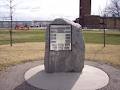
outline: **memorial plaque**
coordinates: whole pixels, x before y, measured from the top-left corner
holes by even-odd
[[[50,25],[50,32],[49,30],[50,34],[49,37],[50,35],[49,39],[50,37],[50,50],[56,51],[65,50],[72,50],[71,46],[71,42],[72,30],[71,25]]]
[[[85,48],[84,39],[82,33],[81,25],[78,24],[66,19],[62,19],[58,18],[51,22],[51,24],[47,28],[46,32],[46,36],[45,53],[44,61],[45,71],[48,73],[65,72],[82,72],[83,67],[84,69],[85,52]]]

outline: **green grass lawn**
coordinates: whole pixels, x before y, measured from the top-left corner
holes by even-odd
[[[23,30],[19,31],[21,30],[17,31],[13,30],[13,43],[17,43],[32,42],[44,42],[45,40],[45,31],[41,30],[36,30],[22,31]],[[84,37],[86,43],[91,43],[102,44],[103,42],[103,32],[101,31],[83,31]],[[118,32],[111,32],[107,31],[106,34],[106,43],[108,44],[119,45],[120,43],[120,34],[119,30]],[[0,30],[0,45],[7,44],[9,44],[10,41],[9,36],[10,38],[9,34],[9,31],[7,30]]]
[[[83,34],[84,34],[84,38],[86,43],[91,43],[102,44],[104,41],[104,35],[103,31],[84,31]],[[105,34],[106,38],[106,44],[119,45],[120,45],[120,32],[118,31],[116,32],[106,31],[106,36]]]
[[[41,30],[36,30],[22,31],[15,31],[14,29],[13,34],[13,43],[18,43],[31,42],[44,42],[45,38],[45,31]],[[7,30],[2,31],[4,30],[0,30],[0,45],[7,44],[9,44],[10,41],[9,36],[10,38],[9,34],[9,31]]]
[[[10,45],[3,45],[5,44],[9,44],[10,40],[9,39],[9,31],[7,30],[0,30],[0,70],[1,70],[9,66],[30,61],[41,60],[39,59],[43,60],[44,56],[45,43],[45,31],[41,30],[37,30],[21,31],[17,31],[13,30],[13,43],[17,43],[12,46],[14,47],[10,47]],[[106,33],[106,42],[108,45],[104,49],[103,46],[103,32],[101,31],[83,31],[84,38],[86,43],[86,60],[96,61],[103,62],[110,64],[114,66],[118,66],[120,67],[120,32],[118,31],[114,32],[108,31]],[[29,43],[23,43],[25,42],[31,42]],[[37,43],[32,43],[32,42],[36,42]]]

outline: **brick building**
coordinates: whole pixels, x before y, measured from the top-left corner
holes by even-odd
[[[104,20],[105,27],[109,29],[120,29],[120,17],[102,17],[95,15],[91,15],[91,0],[80,0],[80,15],[79,13],[80,17],[81,18],[78,18],[74,21],[81,24],[84,29],[84,27],[89,28],[98,29],[103,27],[103,25],[101,25],[103,22]]]

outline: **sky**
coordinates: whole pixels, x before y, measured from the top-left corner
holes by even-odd
[[[15,5],[13,11],[13,16],[14,20],[52,20],[56,18],[66,18],[72,20],[76,20],[74,19],[78,18],[79,14],[79,0],[14,0],[13,5]],[[110,0],[92,0],[92,10],[91,14],[94,15],[99,15],[104,8],[109,4]],[[7,17],[9,17],[9,11],[8,4],[7,0],[0,0],[0,17],[2,17],[2,19],[3,19]]]

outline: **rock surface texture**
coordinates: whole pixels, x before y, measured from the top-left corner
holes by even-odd
[[[68,20],[64,19],[56,19],[50,24],[55,25],[71,25],[72,30],[70,31],[72,31],[71,40],[71,46],[72,50],[62,50],[58,51],[50,50],[50,38],[49,40],[50,36],[50,31],[48,26],[48,28],[46,32],[46,39],[45,54],[44,61],[45,71],[48,73],[64,72],[82,72],[82,70],[84,67],[85,53],[85,49],[84,40],[81,30],[81,26],[78,24]]]

